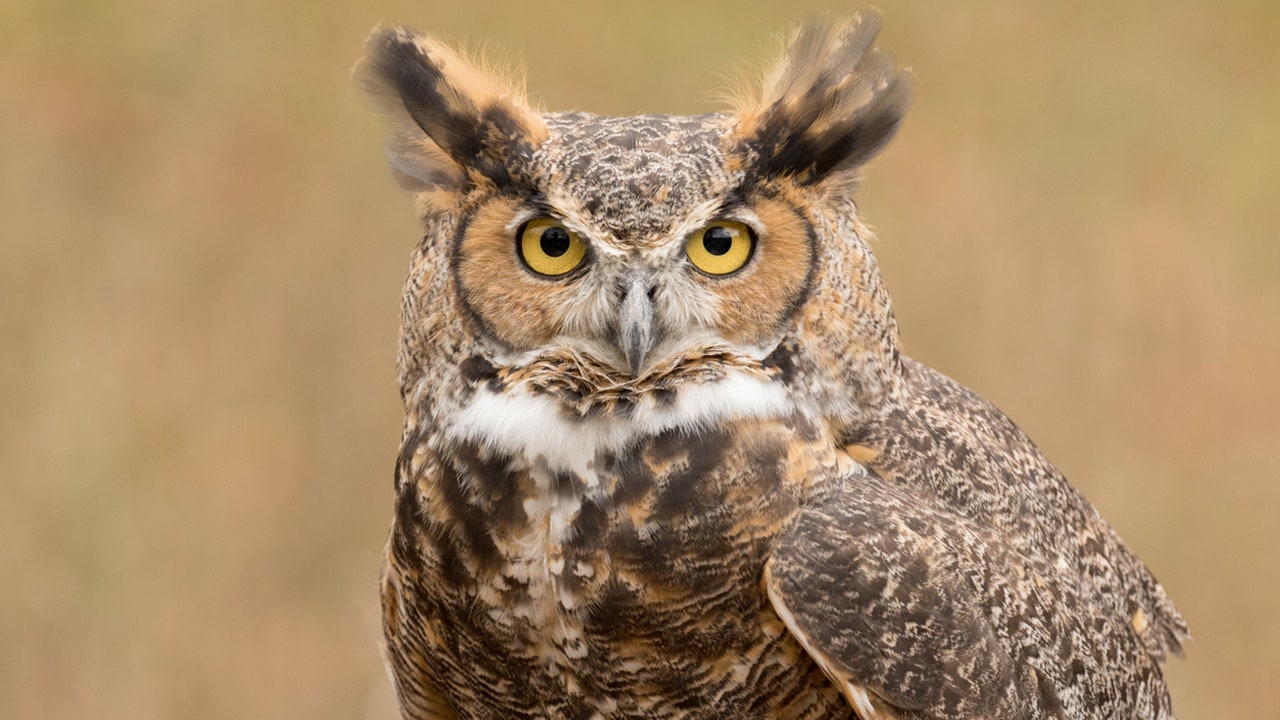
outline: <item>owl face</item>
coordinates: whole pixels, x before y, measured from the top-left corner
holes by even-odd
[[[406,291],[404,364],[448,358],[459,367],[471,359],[509,374],[536,367],[574,386],[574,396],[643,385],[663,388],[722,377],[725,363],[758,369],[783,346],[809,353],[809,365],[845,363],[870,347],[884,354],[885,338],[893,335],[891,313],[849,196],[859,166],[890,138],[906,106],[906,84],[886,56],[870,47],[878,24],[864,19],[805,34],[763,83],[760,97],[742,101],[733,113],[696,116],[604,117],[580,113],[538,113],[515,91],[481,72],[442,44],[404,29],[380,29],[371,38],[359,77],[397,124],[389,153],[393,169],[422,212],[428,228]],[[804,338],[831,329],[828,337]]]
[[[547,117],[548,136],[531,157],[529,182],[533,192],[493,193],[479,202],[453,251],[460,297],[469,312],[495,342],[506,365],[527,354],[573,352],[596,359],[611,370],[635,377],[686,352],[727,345],[761,358],[777,344],[804,297],[817,263],[814,242],[801,213],[776,198],[743,195],[743,173],[729,170],[723,144],[729,128],[725,116],[608,118],[576,114]]]

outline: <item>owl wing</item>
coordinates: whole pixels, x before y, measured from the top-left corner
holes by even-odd
[[[428,666],[431,649],[427,643],[432,631],[428,619],[422,616],[415,593],[417,583],[413,582],[413,572],[399,561],[396,549],[396,537],[394,533],[384,552],[384,561],[381,582],[381,594],[385,643],[384,656],[404,717],[409,720],[454,720],[455,714],[433,682]]]
[[[813,659],[837,685],[861,718],[1039,718],[1075,716],[1080,708],[1104,709],[1111,697],[1131,717],[1163,717],[1163,684],[1143,701],[1131,681],[1160,673],[1131,629],[1095,610],[1069,579],[1044,563],[1016,552],[996,532],[914,496],[903,486],[869,474],[838,479],[819,493],[778,540],[765,571],[766,587],[775,611]]]

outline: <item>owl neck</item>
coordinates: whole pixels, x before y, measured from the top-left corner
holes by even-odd
[[[771,358],[774,363],[795,366],[797,373],[809,376],[792,379],[790,383],[798,392],[814,394],[813,401],[826,410],[823,414],[848,420],[865,418],[902,406],[906,400],[903,360],[899,350],[897,325],[886,294],[879,298],[858,297],[855,301],[856,309],[836,312],[815,309],[822,303],[811,304],[795,337],[783,343]]]
[[[899,348],[899,332],[890,297],[869,244],[873,236],[859,219],[856,205],[850,197],[836,197],[819,204],[810,218],[819,235],[830,240],[821,246],[813,289],[798,316],[790,350],[811,364],[818,377],[807,383],[797,382],[797,387],[812,387],[830,395],[820,399],[821,406],[833,408],[836,417],[860,419],[905,403],[903,364]]]
[[[584,475],[600,456],[620,452],[644,439],[671,431],[691,434],[738,419],[783,419],[803,411],[775,375],[763,367],[731,366],[719,368],[712,377],[638,389],[613,388],[593,398],[571,388],[548,387],[533,381],[525,374],[494,369],[487,380],[473,383],[474,393],[441,428],[446,443],[474,443],[506,456],[536,459],[554,471],[571,471]]]

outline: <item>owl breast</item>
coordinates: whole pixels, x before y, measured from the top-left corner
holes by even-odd
[[[846,716],[848,708],[774,614],[760,581],[773,539],[791,519],[812,479],[844,470],[822,425],[782,400],[768,380],[731,374],[719,382],[681,387],[672,397],[642,399],[608,416],[577,420],[560,402],[516,388],[480,390],[453,427],[454,445],[439,456],[438,502],[425,502],[413,518],[416,528],[397,527],[396,537],[418,537],[419,546],[391,553],[425,565],[405,568],[397,583],[419,584],[409,590],[426,613],[409,617],[435,646],[426,661],[455,708],[501,708],[511,716],[534,712],[555,717],[757,717]]]

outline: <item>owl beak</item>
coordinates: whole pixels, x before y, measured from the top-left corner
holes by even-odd
[[[617,341],[633,377],[638,374],[654,344],[653,319],[653,306],[650,294],[652,289],[651,285],[643,277],[635,277],[627,289],[619,311],[618,337]]]

